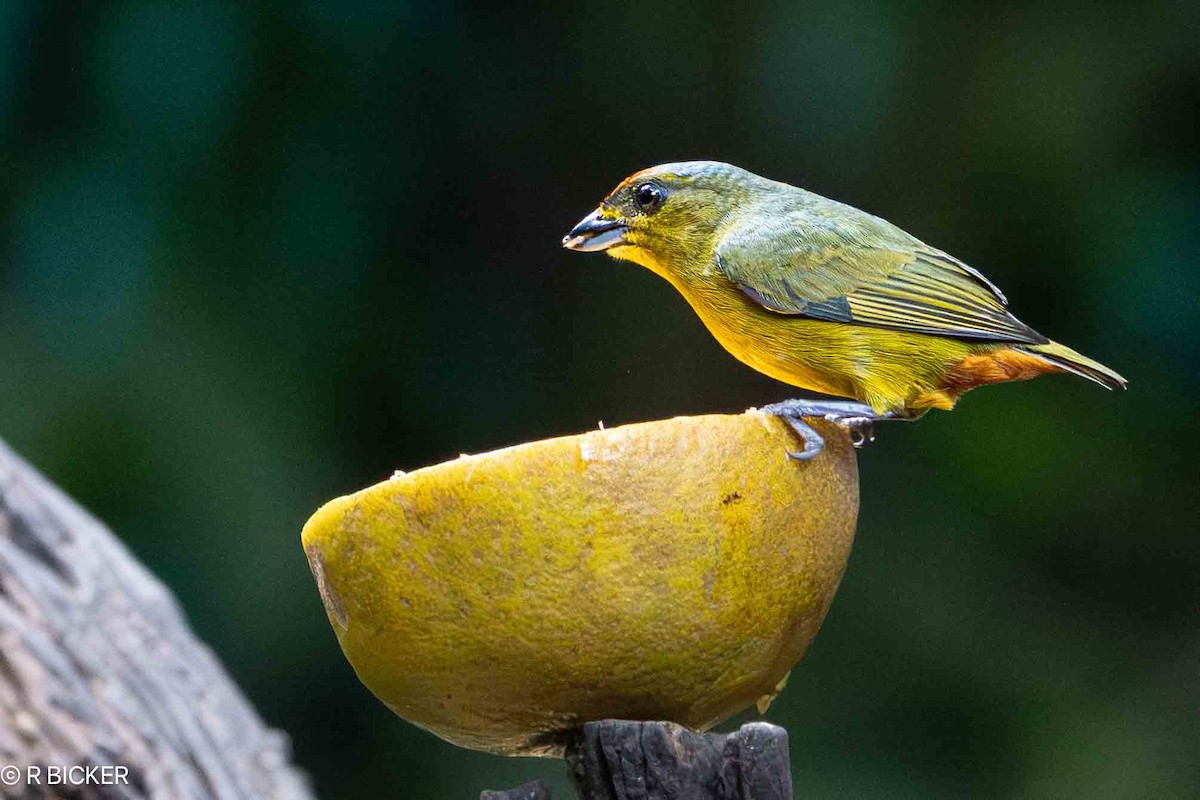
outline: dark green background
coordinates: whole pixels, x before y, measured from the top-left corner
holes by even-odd
[[[298,543],[301,524],[321,502],[404,469],[529,439],[684,413],[743,410],[790,394],[727,356],[667,284],[635,266],[561,251],[559,237],[629,171],[666,160],[724,159],[876,212],[989,274],[1028,323],[1125,373],[1132,389],[1117,395],[1066,377],[982,391],[916,425],[887,427],[861,458],[862,510],[855,554],[826,626],[768,718],[789,727],[799,797],[1178,797],[1200,795],[1200,545],[1195,447],[1200,435],[1200,193],[1200,16],[1195,3],[1021,3],[984,9],[953,2],[581,4],[556,10],[479,10],[460,5],[8,2],[0,18],[0,435],[111,525],[177,593],[190,617],[270,723],[284,729],[324,798],[462,798],[547,773],[562,782],[561,764],[486,756],[457,749],[393,717],[359,684],[338,650]]]

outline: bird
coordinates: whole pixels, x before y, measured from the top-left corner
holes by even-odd
[[[975,387],[1059,373],[1072,373],[1110,389],[1126,388],[1126,379],[1108,367],[1050,339],[1014,317],[1003,292],[981,272],[881,218],[835,200],[715,160],[666,163],[634,173],[619,184],[561,240],[565,249],[604,253],[638,264],[665,279],[684,297],[716,340],[738,360],[774,379],[825,397],[793,399],[767,405],[762,410],[782,417],[803,440],[803,450],[788,453],[800,461],[819,455],[825,441],[804,419],[825,418],[850,430],[856,447],[873,440],[872,423],[881,420],[915,420],[931,409],[952,410],[961,395]]]

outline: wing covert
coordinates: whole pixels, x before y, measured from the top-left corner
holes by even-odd
[[[879,218],[851,209],[862,216],[849,220],[790,213],[768,225],[727,235],[715,252],[718,268],[756,303],[774,312],[820,320],[957,338],[1037,344],[1049,341],[1006,311],[1007,300],[997,287],[975,270],[941,251],[931,248]]]

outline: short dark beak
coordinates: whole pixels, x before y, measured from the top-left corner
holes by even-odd
[[[587,252],[601,251],[623,243],[627,228],[620,220],[603,218],[601,210],[598,208],[578,223],[562,240],[563,247],[576,251]]]

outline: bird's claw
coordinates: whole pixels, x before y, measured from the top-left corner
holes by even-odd
[[[865,418],[849,418],[851,419],[831,420],[848,431],[852,444],[856,449],[860,449],[875,441],[875,436],[873,420]]]
[[[804,445],[803,449],[799,451],[786,451],[789,458],[799,461],[808,461],[814,458],[824,450],[825,439],[800,416],[781,414],[780,416],[802,440]]]
[[[869,406],[852,401],[822,401],[791,400],[764,406],[761,410],[782,418],[805,443],[801,451],[787,451],[788,456],[794,460],[807,461],[818,455],[824,448],[824,438],[806,422],[806,418],[821,418],[833,423],[847,431],[855,448],[861,448],[875,441],[873,423],[878,420],[896,418],[894,413],[877,414]]]
[[[805,449],[799,451],[789,450],[785,451],[788,457],[793,460],[800,461],[808,461],[814,459],[823,449],[823,445],[811,446],[806,440],[805,445]]]

